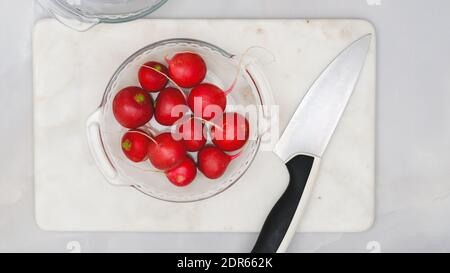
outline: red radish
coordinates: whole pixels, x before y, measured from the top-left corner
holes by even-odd
[[[210,120],[216,116],[216,113],[220,115],[224,112],[226,107],[227,101],[227,96],[232,92],[238,81],[239,76],[241,72],[241,68],[244,60],[244,58],[253,47],[247,49],[240,59],[239,63],[237,67],[236,72],[234,79],[229,87],[225,90],[221,89],[215,85],[208,83],[204,83],[197,86],[193,89],[191,91],[188,98],[188,104],[189,106],[196,116],[203,117],[201,119]],[[169,74],[170,72],[170,65],[169,67]]]
[[[183,145],[180,141],[175,140],[170,133],[163,133],[153,138],[152,142],[149,143],[148,148],[148,156],[150,161],[155,168],[162,170],[167,170],[172,168],[176,166],[181,163],[186,155],[186,151]]]
[[[214,123],[217,125],[211,127],[211,134],[212,142],[218,147],[224,151],[234,151],[239,149],[243,147],[247,141],[249,137],[249,123],[247,119],[243,116],[237,113],[233,112],[229,112],[223,114],[222,118]]]
[[[191,88],[201,83],[204,79],[206,75],[207,69],[205,62],[201,56],[195,53],[191,52],[181,52],[174,55],[171,60],[166,60],[169,65],[169,74],[170,78],[174,80],[178,85],[184,88]]]
[[[156,100],[155,113],[155,118],[161,125],[170,126],[174,124],[178,120],[182,117],[187,110],[187,106],[185,97],[183,93],[179,90],[172,87],[168,87],[160,92]]]
[[[181,187],[189,185],[195,178],[197,174],[197,169],[196,165],[194,161],[190,156],[186,156],[184,160],[180,164],[173,168],[165,172],[168,179],[175,185]]]
[[[196,116],[202,117],[202,119],[209,120],[213,119],[217,114],[221,115],[225,110],[227,102],[227,96],[232,92],[238,81],[239,75],[241,71],[241,67],[245,56],[248,54],[249,48],[242,56],[237,67],[235,76],[233,81],[229,87],[225,91],[215,85],[210,83],[203,83],[199,85],[192,89],[188,97],[188,104],[189,106]]]
[[[142,162],[148,158],[148,147],[150,140],[148,135],[144,132],[140,130],[131,130],[124,134],[121,140],[121,144],[122,150],[128,159],[134,162]]]
[[[113,112],[116,119],[121,125],[127,128],[137,128],[142,126],[151,120],[154,111],[153,106],[153,100],[151,96],[145,91],[141,88],[137,87],[127,87],[118,92],[115,97],[113,101]]]
[[[202,83],[191,90],[191,91],[188,97],[188,104],[194,115],[206,120],[210,120],[217,116],[222,114],[225,110],[227,102],[226,94],[228,94],[218,87],[212,84],[208,83]]]
[[[146,63],[139,69],[138,76],[139,81],[143,89],[150,92],[157,92],[163,89],[167,85],[168,79],[162,74],[168,75],[168,71],[167,67],[160,63],[152,61]]]
[[[187,151],[192,152],[197,152],[203,148],[207,141],[204,132],[204,126],[203,122],[197,119],[191,117],[183,122],[178,129],[180,136],[182,142]]]
[[[198,154],[198,166],[200,171],[207,177],[211,179],[216,179],[222,176],[225,172],[229,165],[231,161],[238,157],[240,153],[233,155],[229,155],[225,153],[217,147],[210,145],[206,145]]]

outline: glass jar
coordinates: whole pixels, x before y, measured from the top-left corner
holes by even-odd
[[[134,20],[145,16],[155,11],[167,2],[167,0],[38,0],[41,5],[45,8],[58,20],[67,26],[79,31],[85,31],[100,23],[119,23]]]

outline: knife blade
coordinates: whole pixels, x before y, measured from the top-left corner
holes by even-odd
[[[285,191],[270,212],[262,228],[252,252],[257,253],[264,253],[285,252],[297,228],[301,216],[306,205],[320,165],[320,159],[324,153],[350,98],[364,65],[371,42],[371,34],[367,34],[355,41],[347,47],[333,60],[316,80],[305,95],[276,145],[274,152],[285,162],[290,175],[290,181]]]

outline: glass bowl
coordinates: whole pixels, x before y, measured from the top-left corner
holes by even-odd
[[[119,23],[134,20],[145,16],[155,11],[168,1],[166,0],[38,0],[40,4],[50,12],[57,19],[62,23],[78,31],[84,31],[89,29],[99,23]]]
[[[260,147],[261,138],[264,133],[265,124],[269,123],[269,113],[266,105],[270,104],[271,96],[270,87],[259,66],[257,60],[249,58],[246,62],[240,62],[240,57],[229,53],[218,47],[202,41],[187,39],[171,39],[154,43],[140,50],[127,59],[118,69],[112,77],[105,91],[100,107],[89,118],[87,122],[88,140],[91,152],[98,167],[111,184],[119,186],[131,186],[150,196],[163,200],[177,202],[188,202],[202,200],[216,195],[232,186],[248,169]],[[178,187],[169,182],[163,173],[155,171],[148,160],[137,164],[128,160],[122,152],[120,142],[123,134],[128,131],[115,120],[112,109],[112,102],[117,92],[128,86],[139,86],[137,75],[141,65],[151,60],[158,61],[164,64],[164,57],[183,51],[189,51],[198,53],[203,57],[207,65],[208,70],[205,81],[226,89],[234,79],[238,66],[241,65],[241,72],[234,89],[227,97],[228,104],[226,111],[232,110],[247,116],[250,124],[250,139],[242,149],[241,155],[231,162],[230,166],[221,178],[213,180],[207,178],[199,171],[196,179],[189,185],[185,187]],[[159,131],[167,131],[167,127],[160,126],[153,118],[148,126]],[[196,154],[191,155],[196,159]]]

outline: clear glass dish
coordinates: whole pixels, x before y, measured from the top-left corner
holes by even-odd
[[[155,11],[167,2],[167,0],[38,0],[41,5],[45,8],[57,19],[62,23],[78,31],[84,31],[89,29],[99,23],[119,23],[134,20],[145,16]]]
[[[269,85],[255,59],[240,64],[240,58],[208,43],[196,40],[184,39],[169,39],[152,44],[140,50],[127,59],[118,69],[112,77],[106,89],[100,106],[95,113],[91,115],[87,122],[88,143],[97,165],[110,183],[119,186],[131,186],[150,196],[163,200],[177,202],[188,202],[201,200],[214,196],[230,187],[246,172],[259,149],[264,126],[268,124],[269,114],[267,107],[271,100],[271,94]],[[121,149],[120,142],[122,136],[127,130],[119,125],[115,119],[112,110],[112,101],[116,93],[123,88],[131,85],[138,86],[137,72],[141,65],[150,60],[164,62],[164,57],[169,56],[182,51],[189,51],[198,53],[205,59],[208,69],[205,81],[215,84],[224,89],[234,80],[239,63],[241,66],[242,72],[236,84],[235,88],[227,97],[228,103],[226,111],[232,110],[246,115],[248,109],[254,109],[254,117],[249,119],[250,127],[250,139],[244,147],[240,156],[231,162],[230,166],[221,178],[214,180],[207,179],[200,171],[195,181],[186,187],[176,187],[167,180],[164,173],[156,172],[148,161],[137,164],[129,161],[124,155]],[[150,125],[153,129],[164,130],[152,119]],[[197,155],[193,154],[194,160]]]

